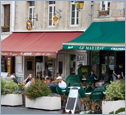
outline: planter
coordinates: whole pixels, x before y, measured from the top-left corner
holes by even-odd
[[[102,101],[102,114],[108,114],[113,111],[115,112],[116,111],[119,109],[124,107],[125,109],[125,100],[119,100],[117,101]],[[124,112],[124,114],[125,114],[125,113]]]
[[[108,15],[109,13],[109,11],[99,11],[99,16],[104,15]]]
[[[22,98],[22,94],[7,94],[5,95],[1,95],[1,105],[5,105],[14,106],[23,105]]]
[[[61,97],[53,97],[47,96],[39,97],[34,100],[31,100],[25,96],[25,107],[32,108],[40,109],[49,110],[57,110],[61,109]]]
[[[9,32],[10,30],[10,28],[2,28],[2,32]]]

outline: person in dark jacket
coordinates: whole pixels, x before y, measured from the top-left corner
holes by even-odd
[[[47,76],[51,77],[52,75],[50,71],[48,69],[48,65],[46,65],[45,68],[44,73],[44,77]]]
[[[109,77],[106,73],[105,71],[102,72],[101,81],[104,81],[104,84],[109,83]]]
[[[123,71],[124,73],[123,66],[122,64],[119,64],[119,66],[115,68],[112,75],[113,79],[113,81],[120,80],[121,79],[125,79],[124,75]]]
[[[90,77],[94,77],[94,79],[97,79],[97,77],[94,73],[94,70],[91,70],[91,73],[87,76]]]

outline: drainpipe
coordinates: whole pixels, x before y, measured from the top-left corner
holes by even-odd
[[[13,19],[12,32],[16,31],[15,30],[15,24],[16,12],[16,1],[13,1],[14,6],[13,11],[14,12],[13,15]]]

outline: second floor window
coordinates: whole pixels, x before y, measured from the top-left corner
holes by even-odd
[[[32,20],[32,26],[34,26],[34,18],[35,6],[35,2],[33,1],[29,1],[28,16],[28,19]]]
[[[8,5],[5,5],[3,6],[4,10],[4,22],[3,26],[1,26],[2,33],[3,32],[9,32],[10,30],[10,5],[6,4]]]
[[[54,26],[53,22],[53,18],[55,15],[55,1],[49,1],[48,4],[48,25],[53,27]]]
[[[76,8],[75,6],[75,2],[71,2],[71,25],[78,25],[78,22],[79,12]]]
[[[101,15],[109,15],[110,9],[110,2],[108,1],[100,1],[100,9]]]

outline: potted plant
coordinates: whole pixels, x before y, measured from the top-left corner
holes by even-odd
[[[7,26],[1,26],[2,32],[9,32],[10,30],[10,26],[6,25]]]
[[[25,97],[25,107],[32,108],[42,109],[49,110],[56,110],[61,109],[61,97],[58,95],[52,95],[52,93],[50,89],[44,82],[44,81],[39,80],[35,80],[35,82],[32,82],[30,86],[26,89],[24,93]]]
[[[111,84],[106,87],[106,100],[102,101],[102,113],[104,114],[108,114],[112,112],[113,112],[115,113],[118,109],[123,108],[125,108],[125,81],[113,81],[115,82],[111,82]]]
[[[13,106],[22,105],[23,104],[22,101],[22,95],[20,90],[19,89],[18,85],[14,82],[11,80],[10,80],[6,82],[2,79],[1,80],[1,95],[2,93],[1,98],[1,105],[8,105]]]
[[[104,15],[108,15],[109,13],[110,12],[106,10],[103,10],[99,11],[99,16]]]

